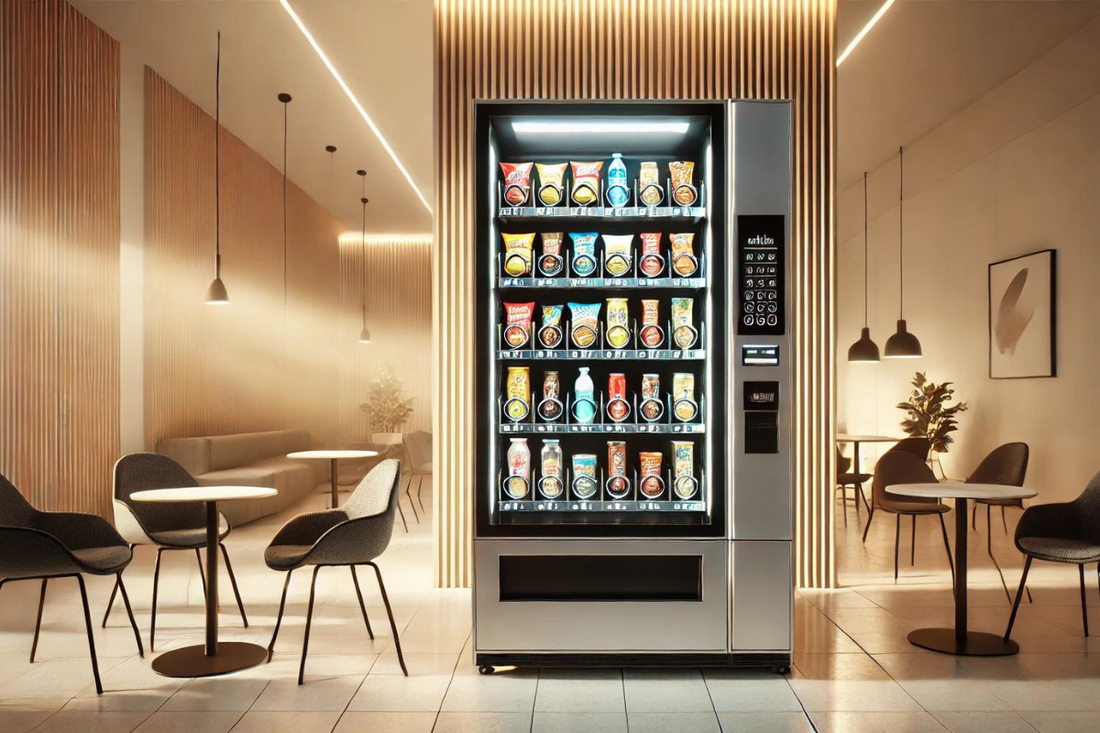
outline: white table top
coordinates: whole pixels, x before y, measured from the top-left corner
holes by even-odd
[[[140,491],[132,494],[130,498],[136,501],[149,502],[200,502],[237,500],[267,498],[277,495],[278,491],[273,488],[253,486],[200,486],[196,487],[172,488]]]
[[[864,435],[856,434],[838,433],[835,439],[839,442],[899,442],[903,438],[879,435]]]
[[[341,459],[369,458],[378,456],[379,452],[370,450],[308,450],[294,452],[287,454],[287,458],[298,459],[328,459],[332,460]]]
[[[898,484],[887,486],[885,490],[890,494],[915,497],[938,498],[992,499],[1020,499],[1031,498],[1039,494],[1036,490],[1024,487],[992,484],[975,484],[956,481],[946,481],[937,483],[907,484]]]

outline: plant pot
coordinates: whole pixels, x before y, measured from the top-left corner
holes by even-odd
[[[371,433],[371,442],[377,445],[399,445],[403,444],[404,434],[399,432],[392,432],[388,433]]]

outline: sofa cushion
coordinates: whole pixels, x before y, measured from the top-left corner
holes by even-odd
[[[157,452],[170,458],[178,463],[194,477],[208,472],[212,469],[210,459],[210,437],[196,437],[194,438],[179,438],[162,440],[157,443]]]
[[[210,445],[210,470],[215,471],[253,464],[265,458],[274,457],[285,457],[288,452],[310,449],[310,435],[308,431],[296,431],[288,430],[213,436],[209,437]]]

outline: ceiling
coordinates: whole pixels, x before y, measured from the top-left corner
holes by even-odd
[[[432,230],[430,213],[278,0],[72,0],[76,6],[187,96],[212,113],[215,33],[223,32],[222,119],[226,127],[280,169],[282,164],[282,109],[276,94],[290,92],[289,178],[355,231],[360,227],[360,182],[355,170],[367,169],[368,232],[418,234]],[[1100,0],[898,0],[838,70],[838,180],[840,191],[857,182],[864,170],[872,171],[915,142],[1100,14]],[[433,201],[433,0],[288,0],[379,129],[428,203]],[[841,51],[875,13],[883,0],[838,0],[837,49]],[[339,147],[332,161],[324,149],[329,143]]]

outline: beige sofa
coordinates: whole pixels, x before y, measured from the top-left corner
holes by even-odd
[[[329,460],[293,460],[286,457],[289,452],[311,449],[311,433],[301,430],[275,431],[162,440],[157,445],[157,452],[176,460],[203,485],[238,485],[271,487],[278,490],[278,496],[263,500],[223,502],[218,506],[233,525],[240,525],[277,512],[329,483]]]

